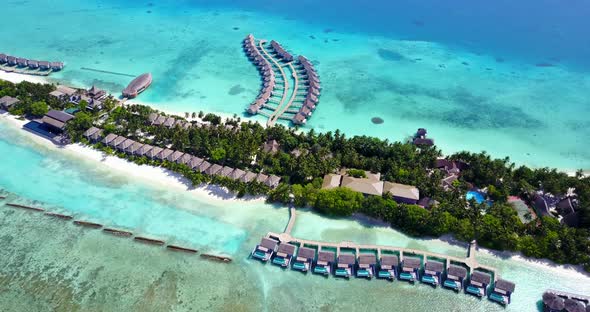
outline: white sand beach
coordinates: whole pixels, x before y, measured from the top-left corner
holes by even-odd
[[[50,80],[46,77],[42,76],[35,76],[23,74],[14,73],[6,72],[2,70],[0,70],[0,79],[8,81],[15,83],[18,83],[24,81],[28,81],[34,83],[48,83],[49,81]]]

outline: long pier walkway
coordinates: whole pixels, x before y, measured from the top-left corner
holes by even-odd
[[[276,110],[271,114],[267,122],[267,126],[271,127],[275,124],[282,109],[284,103],[287,98],[289,89],[290,88],[289,84],[289,80],[281,64],[265,49],[264,45],[266,42],[266,40],[259,40],[259,47],[260,51],[264,54],[269,61],[273,63],[275,67],[279,70],[283,79],[283,94],[279,103]],[[286,104],[290,107],[290,102]]]
[[[337,242],[327,242],[303,239],[293,237],[291,233],[296,221],[297,215],[296,209],[292,206],[289,207],[290,216],[288,224],[283,233],[277,233],[269,232],[266,237],[276,239],[281,243],[293,243],[297,244],[301,247],[316,247],[318,251],[327,248],[336,250],[337,257],[343,249],[350,249],[355,250],[356,255],[360,254],[360,250],[371,250],[376,251],[378,260],[383,253],[399,253],[399,262],[403,261],[404,255],[420,256],[426,262],[428,258],[445,259],[447,268],[452,263],[461,264],[469,268],[470,273],[477,269],[487,271],[493,274],[495,280],[499,279],[500,275],[497,269],[495,268],[479,264],[476,258],[477,244],[475,240],[471,242],[468,249],[466,258],[463,258],[409,248],[401,247],[366,244],[359,244],[349,241]]]

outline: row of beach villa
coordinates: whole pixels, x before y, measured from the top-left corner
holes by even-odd
[[[27,68],[31,70],[38,70],[47,71],[51,70],[56,71],[62,70],[64,66],[63,62],[58,62],[40,61],[28,59],[20,57],[11,56],[0,52],[0,64],[3,65],[20,68]]]
[[[191,170],[211,176],[220,176],[245,183],[255,181],[266,185],[271,188],[275,188],[279,185],[281,178],[274,175],[266,175],[262,173],[255,173],[208,162],[207,160],[182,152],[141,143],[112,133],[105,136],[103,130],[95,127],[92,127],[84,133],[84,137],[89,141],[95,143],[99,142],[119,152],[139,157],[146,157],[152,160],[165,161],[184,165],[188,166]]]
[[[439,285],[459,292],[463,290],[467,293],[479,297],[487,297],[491,300],[504,304],[510,304],[511,295],[515,288],[514,283],[505,280],[499,279],[492,284],[492,275],[482,271],[473,271],[470,275],[465,267],[452,264],[447,265],[443,262],[415,257],[403,257],[400,262],[398,255],[390,254],[383,254],[377,257],[374,252],[347,253],[322,250],[317,251],[313,248],[296,246],[291,244],[280,243],[273,238],[265,237],[253,250],[251,256],[264,262],[269,261],[275,265],[303,272],[311,272],[315,274],[347,278],[354,276],[358,278],[370,278],[375,277],[381,279],[406,281],[412,283],[417,281],[435,287]]]
[[[452,264],[448,261],[437,261],[426,256],[422,257],[407,257],[402,252],[398,254],[386,254],[379,250],[358,250],[344,251],[339,248],[335,251],[325,249],[325,246],[299,246],[289,243],[279,243],[280,239],[268,236],[263,238],[250,254],[252,258],[265,262],[269,262],[282,268],[325,276],[333,276],[339,278],[348,278],[352,277],[368,279],[375,278],[392,281],[397,280],[412,283],[418,282],[435,287],[439,286],[459,292],[463,291],[468,294],[481,298],[486,297],[505,306],[511,302],[511,296],[515,289],[515,283],[501,279],[494,280],[492,274],[479,270],[469,270],[461,264]]]

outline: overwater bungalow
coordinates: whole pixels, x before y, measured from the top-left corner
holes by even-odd
[[[265,180],[264,184],[271,188],[272,189],[276,188],[280,183],[281,178],[275,175],[271,175]]]
[[[156,159],[163,161],[167,160],[167,159],[174,151],[170,149],[166,148],[167,149],[163,149],[157,156],[156,154]]]
[[[135,155],[140,156],[147,156],[147,154],[152,148],[153,150],[153,146],[149,145],[150,144],[146,144],[142,146],[137,150],[136,149]]]
[[[425,263],[424,268],[424,272],[420,280],[424,283],[429,284],[435,287],[440,284],[442,274],[444,270],[444,265],[442,262],[429,260]]]
[[[280,58],[282,58],[282,60],[286,62],[290,62],[294,60],[293,56],[282,47],[279,43],[274,40],[271,41],[271,46]]]
[[[243,176],[247,173],[246,172],[240,169],[237,169],[237,168],[230,174],[229,178],[230,178],[237,181],[238,180]]]
[[[51,62],[50,65],[51,65],[51,69],[55,71],[59,71],[63,69],[64,67],[64,63],[62,62]]]
[[[221,171],[224,168],[220,165],[216,164],[212,164],[211,166],[204,171],[204,173],[211,176],[215,175],[219,175]]]
[[[543,307],[544,307],[543,311],[546,312],[560,312],[564,310],[565,308],[565,300],[557,295],[551,292],[545,292],[543,295]]]
[[[126,152],[127,148],[129,148],[135,141],[131,139],[125,139],[121,144],[117,145],[117,148],[119,151]]]
[[[379,278],[394,280],[397,276],[397,269],[399,265],[399,261],[397,255],[382,255],[379,264],[379,270],[377,276]]]
[[[183,154],[176,162],[179,164],[189,165],[190,162],[193,157],[193,156],[187,153],[185,154]]]
[[[274,240],[275,239],[267,238],[266,237],[261,240],[260,244],[255,247],[251,254],[252,257],[260,260],[264,262],[269,261],[272,256],[276,250],[277,249],[278,241]]]
[[[16,58],[16,62],[19,67],[27,67],[28,65],[28,60],[25,58]]]
[[[455,290],[456,291],[460,291],[463,287],[463,282],[467,275],[467,269],[461,266],[453,265],[449,265],[446,271],[446,277],[443,284],[444,287]]]
[[[144,146],[144,144],[139,142],[134,142],[133,144],[126,149],[126,152],[131,155],[135,155],[139,149],[143,146]]]
[[[247,171],[239,180],[244,183],[248,183],[255,179],[257,175],[256,173],[253,173],[249,171]]]
[[[102,143],[108,146],[110,146],[111,142],[115,140],[118,136],[118,135],[111,133],[110,132],[102,141]]]
[[[47,70],[51,69],[51,63],[47,61],[41,61],[37,64],[39,65],[39,69],[43,70]]]
[[[175,151],[167,157],[167,160],[171,162],[177,162],[177,160],[181,158],[184,154],[184,153],[179,151]]]
[[[252,115],[253,115],[257,114],[260,109],[260,106],[256,104],[252,104],[248,107],[247,112]]]
[[[421,259],[417,258],[409,257],[404,257],[402,262],[402,266],[401,271],[398,279],[414,283],[419,277],[419,272],[421,265]]]
[[[354,274],[354,268],[356,264],[356,259],[355,255],[351,254],[345,254],[341,253],[337,258],[337,266],[335,272],[335,276],[337,277],[341,277],[348,278],[352,275]]]
[[[583,312],[587,311],[586,306],[585,308],[586,305],[580,301],[572,298],[567,298],[564,305],[565,307],[565,311],[570,312]]]
[[[490,294],[489,299],[497,302],[501,304],[506,305],[511,302],[511,295],[515,289],[515,283],[501,279],[499,279],[494,283],[494,287]]]
[[[123,97],[128,98],[133,98],[137,96],[151,85],[152,81],[152,77],[151,73],[145,73],[132,80],[126,88],[122,91]]]
[[[149,158],[153,160],[153,159],[157,159],[157,157],[163,150],[162,148],[158,147],[154,147],[148,151],[146,155]]]
[[[235,169],[227,166],[224,166],[219,173],[219,175],[225,177],[230,178],[232,173],[233,173],[234,170]]]
[[[199,164],[197,172],[198,170],[201,173],[206,173],[206,170],[210,168],[212,166],[211,163],[208,162],[204,160],[201,164]]]
[[[288,267],[292,258],[295,253],[295,250],[296,246],[289,244],[285,243],[281,243],[278,247],[276,254],[272,261],[273,264],[278,265],[282,267]]]
[[[488,291],[488,287],[491,281],[491,275],[480,271],[475,271],[471,274],[469,282],[466,288],[466,292],[473,295],[478,297],[482,297],[486,296]]]
[[[304,247],[300,247],[298,250],[296,259],[293,261],[292,268],[299,271],[306,272],[310,270],[314,259],[315,259],[315,250],[311,248]]]
[[[356,272],[356,276],[359,277],[368,278],[370,279],[374,276],[375,272],[376,262],[377,264],[376,256],[373,254],[361,254],[358,258],[358,268]]]
[[[198,171],[199,167],[203,162],[204,161],[202,158],[196,157],[192,157],[188,165],[192,170]]]
[[[17,58],[13,56],[7,56],[7,63],[9,66],[13,66],[17,65]]]
[[[0,53],[0,64],[3,64],[7,63],[7,55],[3,53]]]
[[[318,274],[327,275],[331,274],[334,261],[335,257],[335,253],[330,251],[324,251],[320,250],[318,253],[317,261],[316,262],[313,269],[313,273]]]
[[[39,62],[35,60],[29,60],[28,63],[28,67],[31,69],[38,69],[39,67]]]

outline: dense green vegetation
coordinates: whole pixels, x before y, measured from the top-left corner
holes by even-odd
[[[443,175],[440,171],[431,169],[441,152],[434,147],[418,149],[410,144],[395,142],[364,136],[347,137],[339,131],[322,133],[313,131],[301,132],[278,125],[271,128],[263,128],[258,123],[244,122],[236,117],[223,123],[217,115],[198,113],[208,124],[193,124],[191,128],[151,126],[147,123],[149,114],[155,111],[146,106],[133,105],[115,108],[101,126],[108,133],[114,133],[160,146],[166,146],[236,168],[281,176],[282,184],[272,192],[262,186],[246,186],[228,179],[208,177],[192,171],[185,166],[166,162],[156,163],[144,158],[130,158],[136,162],[163,166],[180,173],[196,184],[204,182],[224,185],[242,195],[248,193],[254,194],[267,193],[270,202],[290,203],[289,193],[294,195],[294,204],[299,207],[311,207],[320,213],[332,216],[348,216],[355,213],[360,213],[386,221],[396,228],[414,236],[436,236],[451,234],[463,241],[477,240],[480,245],[494,249],[520,251],[527,256],[550,259],[560,263],[582,264],[590,272],[590,178],[580,175],[572,176],[547,168],[533,169],[522,166],[517,167],[507,159],[494,159],[485,153],[457,153],[448,157],[469,163],[469,168],[464,170],[452,190],[445,191],[439,183]],[[422,196],[428,196],[439,202],[429,210],[413,205],[398,204],[387,195],[366,197],[347,189],[320,190],[323,175],[344,167],[381,173],[384,180],[414,185],[419,188]],[[532,191],[541,186],[548,192],[561,194],[574,187],[580,203],[581,224],[579,228],[568,228],[552,218],[543,218],[523,225],[512,206],[506,203],[507,195],[515,195],[528,200]],[[98,113],[82,111],[67,128],[73,140],[78,140],[91,121],[97,122]],[[473,186],[487,187],[489,197],[495,201],[490,205],[466,201],[463,194]],[[269,138],[280,142],[280,151],[276,153],[263,153],[260,148]],[[40,93],[35,97],[24,93],[15,94],[20,97],[28,97],[33,101],[50,101]],[[12,87],[0,87],[0,92],[13,92]],[[351,175],[362,175],[356,171],[351,171]],[[46,93],[50,87],[43,87]]]

